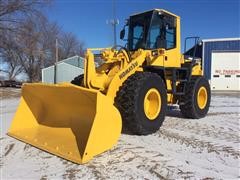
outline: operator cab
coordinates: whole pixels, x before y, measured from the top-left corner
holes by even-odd
[[[129,51],[133,51],[137,50],[141,48],[142,49],[149,50],[162,48],[168,50],[168,49],[172,49],[176,47],[176,16],[163,10],[159,10],[155,9],[156,10],[153,10],[138,14],[130,16],[130,17],[126,24],[121,32],[120,37],[122,40],[124,37],[125,31],[125,27],[128,26],[128,37],[127,48]]]

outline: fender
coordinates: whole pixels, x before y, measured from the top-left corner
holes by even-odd
[[[148,54],[147,52],[141,49],[137,51],[139,52],[139,54],[135,59],[131,59],[133,60],[123,69],[118,72],[112,80],[108,88],[107,93],[106,95],[111,98],[112,98],[113,102],[117,92],[122,85],[127,79],[130,76],[134,74],[135,74],[135,72],[139,70],[140,67],[144,62]]]

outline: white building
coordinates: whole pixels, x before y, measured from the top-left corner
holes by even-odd
[[[240,38],[226,38],[222,39],[207,39],[203,40],[203,46],[202,50],[203,56],[202,55],[203,63],[204,74],[210,81],[212,91],[213,90],[240,90]]]
[[[77,76],[84,73],[83,72],[84,67],[83,58],[78,56],[73,56],[75,57],[68,58],[58,62],[57,64],[56,71],[56,81],[57,83],[64,82],[70,82]],[[42,69],[42,82],[47,83],[54,83],[54,66],[52,66]]]

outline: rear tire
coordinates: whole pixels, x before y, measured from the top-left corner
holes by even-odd
[[[74,78],[71,82],[72,84],[80,86],[83,86],[84,74],[82,74]]]
[[[211,96],[210,86],[208,80],[203,77],[193,77],[189,84],[187,85],[186,89],[186,93],[182,98],[182,105],[180,105],[180,109],[183,116],[187,118],[190,118],[197,119],[205,117],[208,112],[210,104]],[[205,94],[206,98],[203,98],[202,102],[199,102],[198,97],[201,96],[200,92],[201,94],[202,91],[204,95]]]
[[[115,105],[119,110],[121,114],[123,122],[123,129],[134,134],[141,135],[145,135],[153,133],[157,131],[160,127],[165,119],[165,115],[167,106],[167,95],[166,91],[165,84],[161,77],[156,74],[148,72],[137,72],[131,76],[124,82],[115,99]],[[157,96],[157,101],[153,100],[153,104],[148,103],[149,111],[153,111],[153,115],[148,113],[145,109],[145,104],[146,104],[145,100],[149,93],[153,92],[153,98],[154,96],[154,92]],[[154,102],[159,102],[158,105],[155,106]],[[153,110],[156,109],[156,111]]]

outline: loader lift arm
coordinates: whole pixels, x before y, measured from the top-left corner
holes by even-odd
[[[114,76],[110,76],[106,73],[106,69],[102,72],[96,71],[97,68],[95,67],[94,60],[94,55],[92,51],[97,49],[88,49],[86,54],[85,65],[84,82],[84,86],[91,89],[98,89],[101,91],[105,92],[106,96],[111,98],[113,101],[119,88],[127,78],[133,74],[137,71],[141,71],[142,64],[143,64],[148,54],[147,52],[141,49],[135,52],[135,58],[129,59],[129,55],[125,49],[121,49],[118,51],[113,51],[109,49],[107,50],[109,54],[106,54],[114,59],[108,60],[104,63],[112,64],[111,70],[112,68],[113,70],[113,66],[119,64],[120,69],[116,72],[115,72]],[[104,91],[104,87],[108,86],[106,87],[108,87],[106,91]],[[106,53],[106,51],[102,53]]]

